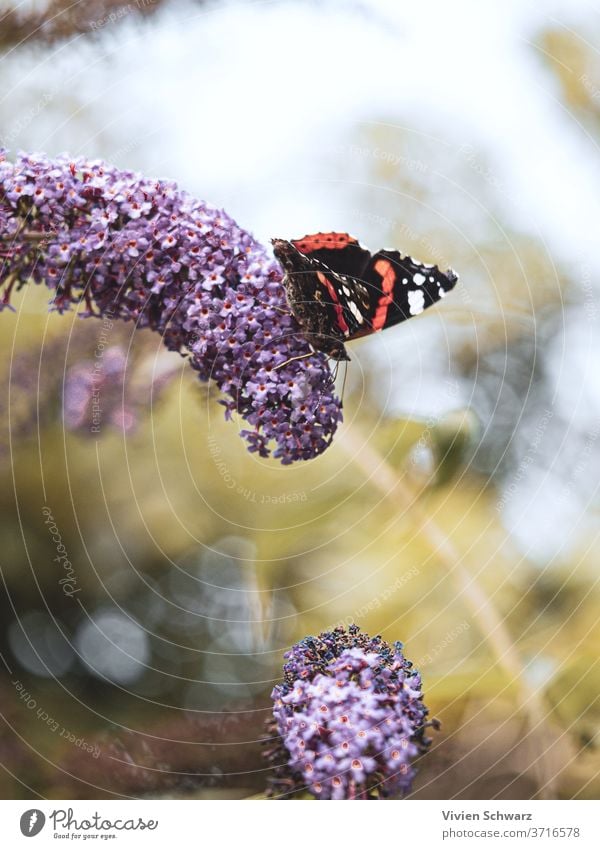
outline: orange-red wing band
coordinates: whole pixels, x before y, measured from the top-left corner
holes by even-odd
[[[345,248],[350,244],[357,244],[357,240],[346,233],[320,233],[312,235],[306,235],[301,239],[295,240],[291,240],[291,244],[299,251],[304,254],[309,254],[317,250],[326,249],[332,250]]]
[[[325,274],[321,272],[317,272],[317,278],[327,289],[333,303],[339,328],[346,334],[350,331],[344,318],[342,305],[339,302],[336,290]]]
[[[389,307],[393,300],[393,293],[396,276],[395,272],[390,262],[386,260],[380,259],[374,264],[374,269],[382,278],[382,287],[383,294],[380,298],[373,318],[372,325],[373,331],[378,331],[384,328],[386,321]]]

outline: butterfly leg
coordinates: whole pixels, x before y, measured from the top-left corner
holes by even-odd
[[[292,362],[302,360],[314,356],[315,352],[311,351],[310,353],[289,358],[283,362],[274,367],[274,370],[282,368]]]

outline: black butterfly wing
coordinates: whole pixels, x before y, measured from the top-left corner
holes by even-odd
[[[419,262],[408,256],[403,257],[398,251],[382,250],[372,256],[363,274],[362,282],[369,294],[369,303],[365,310],[361,326],[348,338],[357,338],[387,328],[419,314],[445,296],[456,284],[458,277],[451,269],[443,273],[437,266]]]

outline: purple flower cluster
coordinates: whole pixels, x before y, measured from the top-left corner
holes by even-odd
[[[422,699],[420,676],[402,654],[402,644],[395,643],[393,648],[380,637],[371,638],[353,625],[347,631],[342,628],[300,641],[286,654],[287,662],[284,666],[284,681],[273,689],[273,719],[269,724],[269,734],[276,735],[276,743],[265,753],[274,768],[273,793],[284,795],[307,791],[319,799],[381,798],[409,793],[414,775],[411,760],[425,750],[430,742],[424,735],[427,715]]]
[[[12,290],[31,280],[53,290],[52,306],[59,311],[82,306],[82,314],[134,321],[138,327],[148,327],[161,333],[168,348],[187,356],[203,381],[214,380],[221,390],[227,418],[237,412],[250,426],[241,431],[251,449],[266,457],[271,453],[285,463],[311,458],[326,450],[341,418],[341,404],[335,393],[326,356],[315,353],[305,359],[292,359],[312,353],[285,300],[281,268],[254,239],[223,212],[193,198],[170,182],[150,179],[94,161],[61,157],[51,160],[42,155],[20,155],[13,165],[0,151],[0,284],[4,289],[1,307],[9,305]]]

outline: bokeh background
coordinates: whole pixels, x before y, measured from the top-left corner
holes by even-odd
[[[598,798],[600,690],[597,564],[600,454],[600,263],[597,247],[600,216],[600,9],[595,2],[398,2],[394,0],[230,2],[32,0],[0,3],[0,141],[7,149],[79,154],[170,179],[227,211],[262,240],[328,230],[350,231],[372,248],[393,247],[460,272],[461,284],[443,303],[407,324],[352,345],[344,389],[345,424],[324,457],[288,468],[246,453],[236,422],[225,423],[217,395],[152,333],[47,312],[48,292],[25,286],[12,313],[2,313],[0,421],[0,709],[0,793],[4,798],[241,797],[262,793],[268,774],[261,762],[260,734],[284,652],[296,639],[355,620],[365,631],[404,641],[406,653],[422,671],[427,703],[442,725],[415,781],[414,798]],[[102,428],[91,430],[90,374],[99,345],[103,355]],[[57,533],[73,567],[70,585],[57,555]]]

